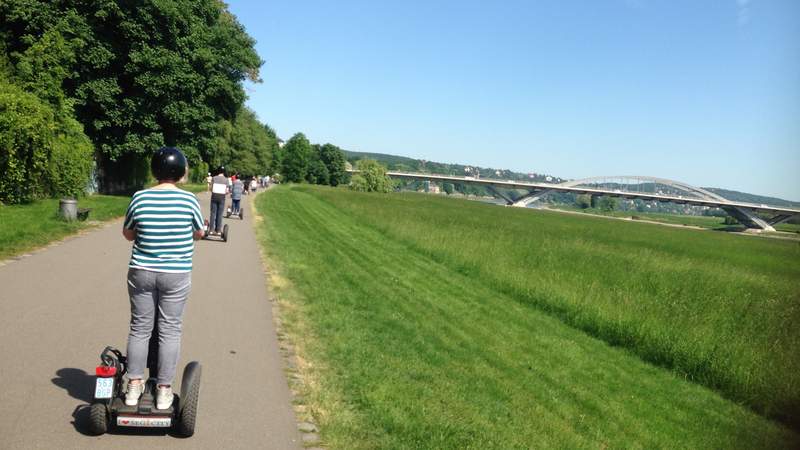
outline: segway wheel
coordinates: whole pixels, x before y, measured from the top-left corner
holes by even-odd
[[[109,423],[108,410],[106,403],[92,403],[90,408],[88,428],[91,433],[95,435],[101,435],[107,432]]]
[[[243,209],[240,209],[239,213],[240,219],[241,220],[243,220],[243,214],[244,216]]]
[[[222,238],[224,242],[227,242],[228,240],[228,224],[224,225],[222,233]]]
[[[200,382],[202,370],[200,365],[197,361],[192,361],[185,367],[182,378],[178,417],[177,418],[176,429],[177,433],[184,437],[191,437],[195,431],[195,426],[198,407]]]

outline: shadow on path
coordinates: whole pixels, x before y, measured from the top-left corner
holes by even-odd
[[[69,395],[74,398],[90,404],[93,399],[93,390],[95,382],[95,376],[87,373],[83,369],[67,368],[61,368],[56,373],[56,377],[51,379],[52,383],[66,390]]]

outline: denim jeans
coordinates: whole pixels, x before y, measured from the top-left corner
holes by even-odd
[[[240,199],[232,199],[232,213],[234,214],[238,214],[240,210]]]
[[[183,313],[191,288],[191,272],[183,273],[166,273],[137,269],[129,269],[127,280],[131,311],[130,330],[127,347],[128,375],[130,379],[143,379],[149,351],[149,342],[156,319],[158,323],[158,338],[159,346],[157,384],[171,385],[174,379],[180,352]]]
[[[225,199],[215,200],[212,198],[210,206],[209,231],[221,232],[223,225],[223,216],[225,208]]]

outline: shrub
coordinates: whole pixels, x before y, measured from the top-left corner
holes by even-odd
[[[92,168],[92,146],[79,124],[69,116],[57,119],[52,107],[35,96],[0,78],[0,174],[0,203],[20,203],[50,196],[78,196],[85,190]]]
[[[205,183],[209,172],[209,168],[207,163],[203,161],[200,161],[194,165],[190,164],[189,177],[190,182],[195,183]]]
[[[0,80],[0,174],[0,203],[20,203],[44,196],[44,185],[42,181],[47,175],[48,150],[52,144],[55,123],[52,110],[35,96]]]
[[[382,192],[384,193],[392,191],[392,181],[386,174],[386,168],[374,160],[367,159],[357,161],[356,167],[359,172],[351,177],[351,181],[350,186],[353,190],[365,192]]]
[[[77,197],[84,194],[94,164],[93,155],[93,147],[90,140],[83,132],[82,126],[74,119],[67,118],[53,140],[48,163],[47,192],[49,196],[59,196]]]

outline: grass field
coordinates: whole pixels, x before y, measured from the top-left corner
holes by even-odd
[[[93,195],[78,200],[78,208],[93,208],[87,222],[66,222],[60,219],[57,214],[59,203],[59,199],[49,199],[23,205],[0,206],[0,260],[28,251],[64,237],[94,224],[99,221],[104,221],[124,215],[126,209],[130,201],[130,197],[118,196]]]
[[[303,357],[308,402],[326,443],[333,448],[587,448],[606,447],[663,448],[790,448],[800,445],[798,433],[751,410],[791,420],[798,404],[798,289],[800,249],[796,243],[742,237],[495,206],[419,195],[373,195],[305,186],[281,186],[255,199],[264,219],[258,232],[276,274],[273,286],[280,300],[283,318]]]
[[[178,187],[189,192],[198,193],[207,191],[207,185],[204,183],[179,183]],[[154,183],[146,187],[151,187],[156,185],[158,183]]]
[[[130,196],[121,196],[91,195],[78,200],[78,208],[92,208],[88,222],[66,222],[60,219],[57,214],[59,203],[59,199],[46,199],[23,205],[0,205],[0,260],[40,247],[74,233],[99,221],[106,221],[123,215],[130,201]],[[205,192],[206,184],[180,184],[179,187],[190,192]]]
[[[573,207],[559,206],[555,209],[591,214],[614,217],[629,218],[635,217],[641,220],[659,222],[669,224],[693,226],[710,229],[724,230],[725,229],[736,228],[737,226],[725,225],[723,217],[699,216],[659,213],[628,211],[605,211],[598,209],[581,209]],[[782,223],[775,226],[776,231],[780,231],[796,233],[800,233],[800,225],[787,223]],[[744,226],[738,225],[739,228],[744,229]]]

